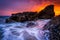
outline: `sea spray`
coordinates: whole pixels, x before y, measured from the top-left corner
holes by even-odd
[[[3,37],[2,40],[49,40],[49,30],[43,30],[44,25],[48,23],[50,20],[38,20],[36,21],[31,21],[23,23],[16,23],[18,22],[14,23],[4,24],[0,24],[0,27],[2,27],[3,33],[3,35],[2,33]],[[35,23],[31,25],[27,27],[28,23]]]

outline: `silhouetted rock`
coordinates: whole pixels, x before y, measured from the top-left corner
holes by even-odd
[[[13,14],[12,15],[9,19],[6,19],[6,23],[13,21],[19,22],[32,21],[39,19],[50,19],[55,16],[54,9],[54,5],[50,5],[48,6],[44,9],[38,13],[36,12],[26,12]]]
[[[45,7],[45,9],[43,9],[43,10],[39,12],[38,17],[38,18],[43,19],[50,19],[55,16],[54,7],[54,5],[47,5],[49,6]]]
[[[37,12],[24,12],[22,13],[11,14],[13,15],[8,19],[6,19],[6,23],[13,21],[20,22],[30,21],[34,20],[33,16],[36,15]]]
[[[44,30],[45,29],[46,29],[50,31],[50,40],[60,40],[60,14],[59,16],[53,17],[51,21],[46,25],[45,26]]]

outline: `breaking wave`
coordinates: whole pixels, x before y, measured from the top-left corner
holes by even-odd
[[[15,23],[2,24],[0,24],[0,36],[1,34],[0,39],[3,40],[49,40],[49,30],[43,30],[43,27],[51,20],[39,20],[35,21],[29,21],[22,23],[17,22]]]

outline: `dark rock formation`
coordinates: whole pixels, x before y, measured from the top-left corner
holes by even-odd
[[[20,13],[12,14],[12,16],[8,19],[6,19],[6,23],[13,21],[20,22],[22,22],[34,20],[33,16],[38,12],[22,12],[24,13]]]
[[[48,6],[44,9],[38,13],[36,12],[26,12],[13,14],[12,15],[9,19],[6,19],[6,23],[11,22],[11,21],[14,22],[14,21],[19,22],[32,21],[38,19],[50,19],[55,16],[54,9],[54,5],[50,5]]]
[[[46,7],[45,6],[45,10],[44,8],[43,10],[39,12],[38,17],[38,18],[42,19],[40,18],[45,19],[49,19],[55,16],[54,7],[54,5],[50,5]]]
[[[60,14],[59,16],[53,17],[51,21],[46,25],[45,26],[44,30],[45,29],[46,29],[50,31],[50,40],[60,40]]]
[[[36,26],[36,24],[32,22],[28,22],[27,26],[25,26],[29,28],[30,26],[31,28]]]

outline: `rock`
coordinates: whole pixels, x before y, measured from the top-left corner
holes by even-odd
[[[8,20],[7,18],[5,22],[8,23],[15,22],[15,21],[9,18]]]
[[[12,22],[14,21],[19,22],[32,21],[39,19],[50,19],[55,16],[54,9],[54,5],[48,5],[47,7],[38,13],[36,12],[26,12],[13,14],[12,15],[9,19],[6,20],[6,23],[13,21]]]
[[[29,28],[30,26],[31,28],[36,26],[36,24],[32,22],[28,22],[27,26],[25,26]]]
[[[49,5],[46,7],[38,13],[38,18],[43,19],[50,19],[55,16],[54,7],[54,5]]]
[[[50,40],[60,40],[60,14],[59,16],[53,17],[51,21],[46,25],[45,26],[44,30],[45,29],[46,29],[50,31]]]
[[[6,23],[13,21],[11,20],[18,22],[22,22],[34,20],[33,16],[34,18],[34,14],[35,16],[37,12],[22,12],[24,13],[20,13],[12,14],[12,16],[10,18],[6,19]]]

